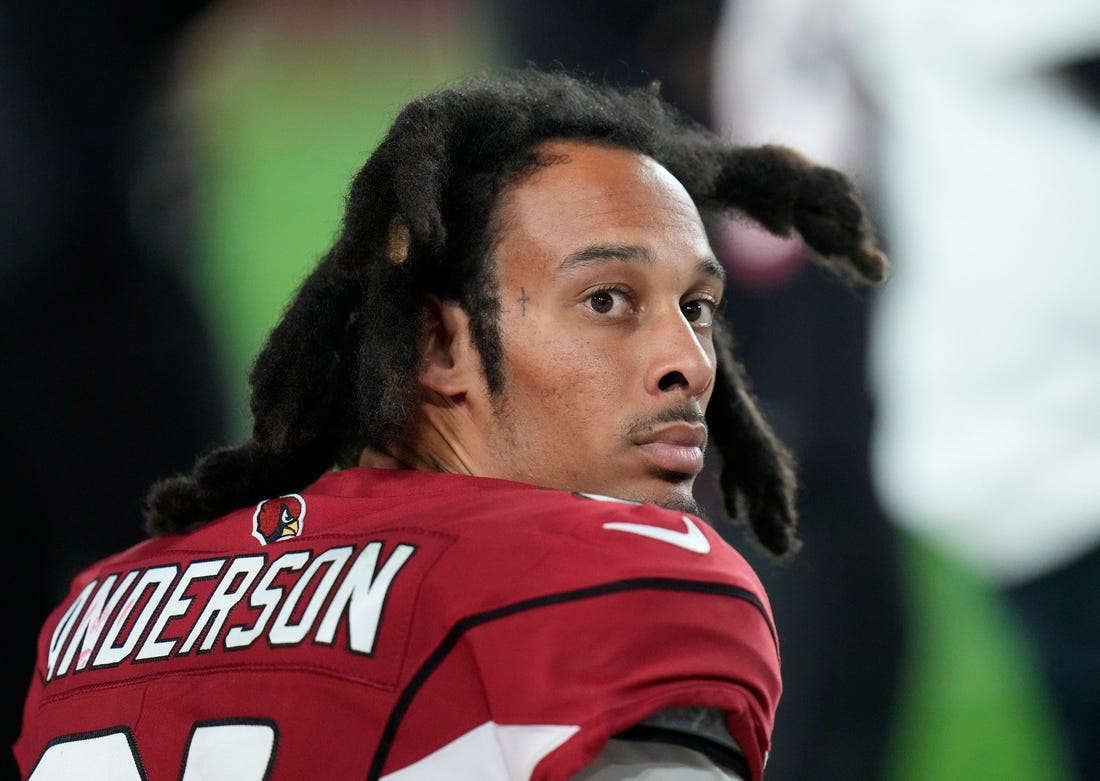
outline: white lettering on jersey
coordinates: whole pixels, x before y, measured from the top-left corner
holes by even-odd
[[[373,541],[361,546],[347,545],[325,549],[289,551],[271,560],[265,553],[204,560],[110,573],[87,584],[67,607],[52,632],[47,655],[46,680],[128,662],[157,661],[199,652],[244,649],[265,637],[270,648],[294,646],[310,639],[317,645],[333,645],[340,626],[346,625],[348,650],[369,656],[374,648],[388,595],[397,577],[417,549],[413,544],[397,543],[383,562],[383,542]]]
[[[169,620],[185,614],[194,599],[185,595],[193,580],[215,577],[227,560],[223,559],[191,562],[177,583],[165,606],[160,612],[145,642],[136,656],[137,661],[158,658],[166,658],[180,638],[158,640]]]
[[[199,648],[200,651],[209,651],[213,646],[232,610],[239,603],[259,574],[265,562],[264,555],[249,555],[232,559],[229,568],[218,584],[180,649],[181,654],[189,654],[205,628],[206,636]]]
[[[105,579],[93,598],[71,641],[58,673],[63,674],[67,671],[79,644],[80,651],[75,670],[81,670],[86,667],[99,640],[106,621],[137,576],[138,572],[130,572],[112,593],[112,587],[117,579],[117,575],[112,575]]]
[[[297,551],[283,554],[269,567],[250,597],[249,604],[253,607],[262,607],[261,615],[252,627],[247,629],[242,626],[234,626],[228,631],[225,644],[227,648],[240,648],[249,646],[263,633],[269,620],[277,608],[284,595],[284,589],[280,587],[272,588],[272,582],[284,570],[300,570],[309,559],[309,551]]]
[[[603,524],[603,528],[635,534],[670,544],[698,554],[708,554],[711,549],[709,542],[701,530],[689,517],[681,515],[681,519],[687,530],[683,532],[677,531],[653,525],[623,522],[611,522]]]
[[[381,550],[381,542],[372,542],[367,545],[357,559],[333,600],[317,633],[317,642],[329,644],[333,642],[338,623],[345,612],[348,616],[348,631],[351,650],[368,655],[372,653],[385,600],[394,578],[415,551],[415,545],[398,544],[381,569],[377,570],[378,557]]]
[[[112,624],[92,663],[92,667],[112,666],[120,663],[132,654],[136,645],[180,570],[179,564],[151,568],[145,571]],[[130,616],[151,587],[152,592],[137,619],[126,635],[126,639],[118,646],[114,645],[127,626]]]
[[[269,639],[273,645],[285,645],[296,644],[302,641],[310,631],[341,570],[354,550],[353,546],[328,549],[314,558],[309,567],[299,579],[283,603],[280,611],[269,633]],[[293,614],[306,588],[319,569],[327,565],[328,570],[316,590],[297,625],[291,623]]]
[[[52,634],[47,654],[47,679],[52,678],[55,673],[56,666],[64,645],[86,601],[98,582],[96,579],[87,584],[75,601],[67,610],[58,623]]]

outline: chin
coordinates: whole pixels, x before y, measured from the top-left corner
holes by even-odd
[[[656,504],[666,509],[687,513],[698,516],[700,512],[699,506],[694,497],[690,493],[683,495],[677,493],[667,497],[663,500],[654,502]]]
[[[676,480],[668,479],[660,489],[648,492],[645,496],[636,500],[654,504],[663,508],[687,513],[698,516],[701,508],[692,493],[691,478],[676,474]]]
[[[670,473],[666,476],[662,474],[662,485],[658,488],[649,487],[645,488],[608,488],[600,490],[591,490],[582,492],[632,502],[652,504],[667,509],[691,514],[700,517],[701,508],[692,493],[692,476]]]
[[[663,472],[660,477],[665,485],[656,497],[647,500],[664,508],[692,514],[698,516],[700,508],[692,492],[694,476],[679,473]]]

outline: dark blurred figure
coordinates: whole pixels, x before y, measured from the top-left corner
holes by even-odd
[[[768,780],[880,779],[884,776],[906,644],[905,607],[897,562],[896,531],[885,519],[870,485],[868,446],[873,411],[865,383],[865,352],[870,303],[865,294],[833,290],[837,283],[805,267],[796,241],[784,247],[752,247],[757,235],[743,224],[713,225],[712,245],[730,273],[725,309],[756,392],[782,439],[791,445],[801,467],[800,529],[806,545],[793,561],[778,566],[751,547],[737,530],[723,532],[748,558],[765,584],[776,615],[783,656],[784,694],[778,712]],[[547,0],[499,1],[495,10],[509,64],[558,65],[615,83],[642,85],[658,78],[664,95],[696,119],[717,128],[723,124],[711,97],[724,88],[712,78],[717,29],[725,9],[722,2],[661,0],[592,2]],[[723,514],[721,499],[700,478],[697,494],[711,518]],[[753,265],[759,256],[782,257],[775,264]]]
[[[17,775],[10,747],[17,735],[39,627],[76,572],[95,559],[143,538],[139,504],[145,485],[162,474],[189,467],[194,453],[224,437],[226,415],[212,351],[187,280],[191,233],[185,136],[163,109],[159,92],[165,59],[178,32],[205,2],[111,3],[71,0],[60,3],[5,3],[0,6],[0,286],[0,440],[5,454],[4,485],[6,528],[18,545],[19,583],[10,583],[3,703],[4,778]]]
[[[697,120],[709,125],[710,113],[711,38],[722,3],[711,0],[602,0],[593,3],[582,0],[494,0],[490,4],[502,36],[503,55],[507,65],[518,66],[531,63],[547,69],[557,66],[612,84],[642,86],[657,78],[662,82],[662,95]]]
[[[771,566],[754,550],[744,551],[765,584],[775,612],[783,659],[784,692],[776,720],[773,755],[768,767],[768,781],[886,778],[906,645],[906,611],[898,561],[897,532],[886,520],[870,486],[868,444],[872,408],[863,384],[869,303],[863,294],[846,295],[794,258],[790,277],[776,286],[749,287],[749,281],[730,284],[726,301],[743,359],[766,410],[801,463],[800,531],[805,547],[789,562]]]
[[[777,717],[774,758],[769,766],[769,781],[803,780],[882,779],[889,776],[895,727],[909,647],[909,616],[898,531],[877,498],[873,483],[870,447],[875,412],[868,383],[868,343],[874,300],[870,294],[835,295],[832,282],[807,271],[804,250],[797,237],[780,243],[747,223],[730,222],[721,229],[716,246],[734,281],[728,301],[743,356],[761,397],[775,406],[773,420],[800,460],[803,485],[800,528],[806,545],[793,561],[778,568],[757,567],[771,596],[783,642],[784,697]],[[733,0],[724,4],[716,35],[713,116],[718,127],[739,141],[794,143],[811,158],[853,174],[874,211],[878,211],[873,180],[867,174],[875,152],[866,128],[869,107],[844,66],[838,42],[846,32],[845,19],[831,0],[808,0],[804,3]],[[890,253],[889,235],[882,243]]]

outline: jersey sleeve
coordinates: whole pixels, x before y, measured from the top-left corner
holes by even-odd
[[[428,767],[433,757],[419,756],[418,741],[445,747],[447,767],[473,761],[478,752],[500,752],[501,779],[563,780],[589,765],[615,736],[660,710],[699,705],[723,711],[730,733],[744,752],[750,779],[761,779],[780,687],[777,641],[769,608],[755,576],[721,538],[700,520],[651,507],[584,518],[580,529],[531,536],[536,551],[525,557],[512,538],[499,555],[512,554],[508,565],[486,577],[492,583],[511,582],[514,597],[490,602],[485,609],[456,617],[448,634],[412,676],[388,727],[389,739],[383,746],[383,768]],[[691,542],[697,532],[706,542],[706,550]]]
[[[571,777],[569,781],[746,781],[744,777],[720,766],[703,753],[682,746],[658,742],[641,742],[613,739],[590,765]]]

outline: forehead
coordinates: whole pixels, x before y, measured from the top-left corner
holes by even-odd
[[[497,260],[506,262],[518,249],[520,261],[528,255],[524,248],[560,258],[590,245],[609,244],[639,246],[655,257],[670,253],[698,258],[712,255],[698,210],[683,186],[669,171],[648,156],[628,150],[585,142],[554,141],[542,144],[535,151],[547,163],[505,189],[497,206],[496,222],[498,246],[507,245],[511,252]]]

